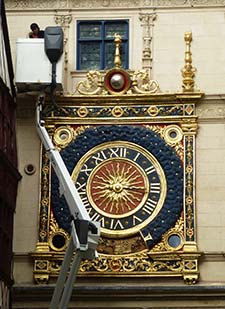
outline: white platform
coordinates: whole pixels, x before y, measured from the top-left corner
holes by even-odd
[[[52,66],[45,52],[44,47],[44,39],[18,39],[16,43],[16,48],[17,52],[16,57],[16,74],[15,78],[18,91],[26,91],[38,90],[42,88],[42,87],[51,83],[51,74]],[[56,75],[57,89],[62,88],[63,68],[63,55],[57,63],[56,68]]]

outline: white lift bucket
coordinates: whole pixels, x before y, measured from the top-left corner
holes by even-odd
[[[42,86],[51,84],[51,73],[52,67],[50,62],[45,52],[44,47],[44,39],[17,39],[16,46],[16,71],[15,78],[18,92],[29,91],[38,91],[44,87]],[[62,90],[63,70],[63,54],[57,63],[56,68],[56,74],[57,90]]]

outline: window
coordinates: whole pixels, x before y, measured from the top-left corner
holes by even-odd
[[[114,67],[115,44],[114,43],[114,34],[117,33],[121,35],[122,41],[120,48],[121,62],[121,67],[128,69],[128,20],[114,20],[112,21],[79,21],[77,25],[78,40],[77,67],[78,70],[99,70],[108,69]]]

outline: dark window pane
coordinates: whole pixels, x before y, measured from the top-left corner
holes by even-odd
[[[105,26],[105,35],[106,39],[110,39],[114,38],[114,34],[117,33],[121,35],[122,39],[125,38],[127,38],[127,25],[124,23],[107,23]]]
[[[108,69],[114,67],[115,46],[114,41],[114,37],[115,33],[120,34],[122,39],[122,43],[120,47],[121,65],[123,68],[127,68],[128,64],[128,22],[124,20],[125,21],[82,21],[78,23],[78,54],[77,58],[78,60],[77,68],[83,70],[89,70],[93,69],[97,70],[101,69]]]
[[[80,27],[80,39],[85,39],[94,38],[99,39],[101,36],[100,25],[98,24],[81,24]]]
[[[80,68],[81,70],[100,69],[100,43],[90,42],[82,42],[80,45]]]
[[[105,69],[108,69],[114,67],[115,48],[115,44],[112,42],[106,42],[105,47],[105,58],[106,56],[105,63]],[[125,44],[122,43],[120,47],[120,51],[121,67],[125,68]]]

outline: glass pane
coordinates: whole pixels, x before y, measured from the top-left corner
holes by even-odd
[[[105,36],[107,39],[110,38],[114,38],[114,34],[116,33],[120,34],[122,38],[127,38],[127,24],[125,23],[106,23],[105,26]]]
[[[115,66],[114,64],[115,50],[115,44],[112,42],[106,42],[105,47],[105,69],[107,69],[111,68]],[[123,42],[120,47],[120,51],[121,65],[122,68],[126,68],[125,55],[125,45]]]
[[[101,35],[100,26],[99,24],[91,24],[87,23],[89,24],[80,24],[80,39],[96,38],[100,38]]]
[[[173,234],[170,236],[169,237],[168,242],[171,247],[173,248],[177,248],[180,244],[181,243],[181,239],[179,235]]]
[[[100,69],[100,43],[90,42],[85,42],[81,43],[80,44],[80,68],[81,70]]]

